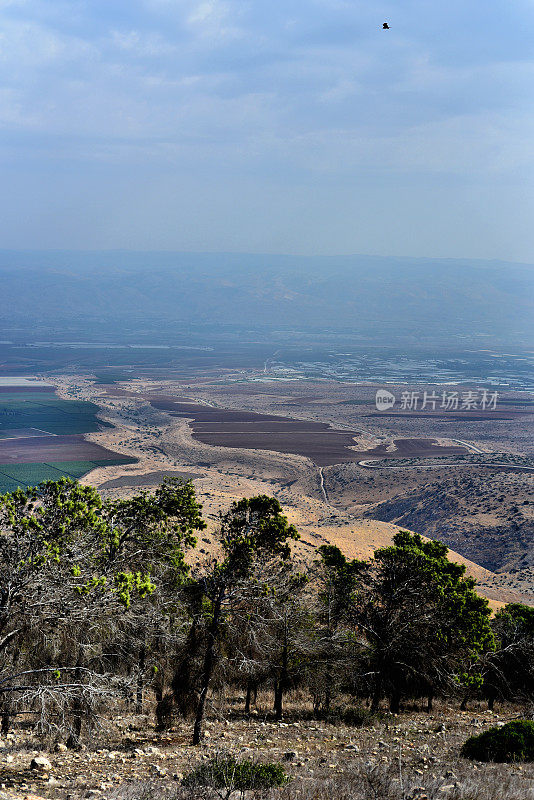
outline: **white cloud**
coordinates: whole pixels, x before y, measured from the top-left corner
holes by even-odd
[[[222,0],[202,0],[198,3],[195,3],[187,17],[187,23],[200,37],[219,40],[235,40],[240,38],[242,32],[236,23],[239,15],[236,5]]]
[[[32,21],[25,21],[3,20],[0,35],[0,64],[12,70],[13,78],[26,75],[29,71],[55,64],[63,64],[88,57],[97,51],[93,44],[80,38],[64,34]]]
[[[407,0],[402,12],[387,0],[376,6],[359,0],[293,0],[286,4],[263,0],[149,0],[127,4],[95,0],[0,2],[0,126],[9,133],[8,155],[53,171],[62,159],[82,175],[94,164],[107,164],[109,177],[101,180],[104,193],[115,167],[158,174],[166,169],[177,176],[188,171],[204,174],[207,182],[240,175],[256,181],[260,193],[271,180],[293,181],[328,196],[335,182],[375,180],[385,187],[410,176],[451,181],[507,180],[516,186],[518,173],[532,168],[534,116],[532,89],[534,66],[520,31],[501,30],[504,25],[465,32],[460,0],[452,0],[446,10],[419,0]],[[396,24],[385,37],[379,27],[390,11]],[[519,0],[508,0],[507,9],[518,7]]]
[[[109,42],[111,47],[137,57],[146,58],[156,58],[165,57],[176,53],[177,49],[177,45],[168,41],[162,35],[155,33],[144,33],[137,30],[121,31],[115,30],[110,33]]]

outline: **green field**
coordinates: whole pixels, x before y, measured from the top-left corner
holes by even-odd
[[[105,427],[112,427],[107,423],[97,419],[98,406],[91,402],[62,399],[55,394],[54,390],[40,392],[32,391],[22,391],[13,386],[14,390],[0,393],[0,442],[7,439],[23,438],[29,436],[32,432],[26,429],[34,429],[59,436],[96,432]],[[63,476],[78,479],[96,467],[133,463],[135,459],[119,456],[103,460],[87,460],[57,461],[49,456],[50,450],[48,444],[47,462],[23,463],[0,463],[0,494],[17,489],[36,485],[42,481],[59,479]],[[0,461],[2,451],[0,447]],[[61,457],[59,449],[57,455]]]
[[[95,432],[105,427],[110,427],[108,423],[97,420],[98,406],[91,402],[61,399],[53,392],[34,392],[20,393],[14,392],[0,394],[0,438],[3,430],[22,428],[34,428],[57,435],[63,435]]]
[[[19,487],[23,489],[29,486],[34,486],[45,480],[57,480],[63,476],[77,479],[99,466],[108,466],[134,463],[135,459],[125,457],[101,460],[41,463],[14,464],[0,464],[0,494],[13,491]]]

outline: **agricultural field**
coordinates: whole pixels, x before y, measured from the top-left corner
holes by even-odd
[[[81,435],[57,436],[44,436],[10,439],[0,441],[0,464],[27,464],[43,462],[99,461],[117,458],[117,454],[93,442],[87,440]]]
[[[354,449],[356,431],[337,430],[325,422],[293,419],[288,417],[236,410],[230,410],[187,402],[181,402],[171,396],[159,395],[155,396],[145,395],[155,409],[190,420],[191,429],[196,440],[207,445],[291,453],[307,457],[319,467],[365,459],[397,458],[409,455],[417,457],[424,456],[461,455],[467,452],[465,447],[456,445],[445,447],[436,443],[434,439],[411,438],[395,440],[393,450],[386,443],[371,449],[361,450]]]
[[[57,435],[79,434],[99,431],[108,424],[97,419],[98,407],[91,402],[65,400],[57,396],[52,387],[47,391],[36,391],[32,388],[26,392],[13,386],[12,391],[3,391],[0,395],[0,438],[5,438],[8,431],[11,438],[17,429],[35,429],[45,433]]]
[[[185,481],[191,481],[197,478],[204,477],[199,473],[168,470],[159,470],[152,472],[146,473],[139,475],[128,475],[106,481],[99,486],[99,490],[106,489],[126,489],[139,488],[144,489],[158,486],[163,482],[165,478],[174,478]]]
[[[125,458],[116,458],[91,461],[73,461],[46,463],[0,464],[0,494],[35,485],[46,480],[57,480],[62,477],[69,477],[75,479],[79,479],[92,470],[104,466],[111,466],[132,463],[133,459]]]
[[[0,386],[0,493],[35,485],[42,481],[58,479],[63,476],[77,479],[98,467],[132,463],[135,459],[123,457],[118,454],[84,438],[83,434],[96,432],[111,426],[97,418],[98,407],[94,403],[75,400],[66,400],[57,396],[52,386],[32,384],[22,378],[20,386],[14,385],[12,379],[9,384]]]

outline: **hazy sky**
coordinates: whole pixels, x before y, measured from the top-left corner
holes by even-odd
[[[408,255],[492,257],[534,261],[534,0],[397,0],[393,2],[346,0],[169,0],[0,0],[0,248],[121,248],[310,253],[366,253]],[[392,30],[380,29],[386,19]]]

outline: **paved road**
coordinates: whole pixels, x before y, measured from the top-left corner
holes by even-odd
[[[448,467],[481,467],[505,469],[512,471],[534,472],[534,467],[518,465],[502,462],[473,463],[467,462],[446,463],[427,465],[429,464],[397,465],[384,464],[383,461],[378,464],[376,459],[372,461],[358,461],[358,466],[371,469],[387,469],[391,470],[414,469],[440,469]]]

